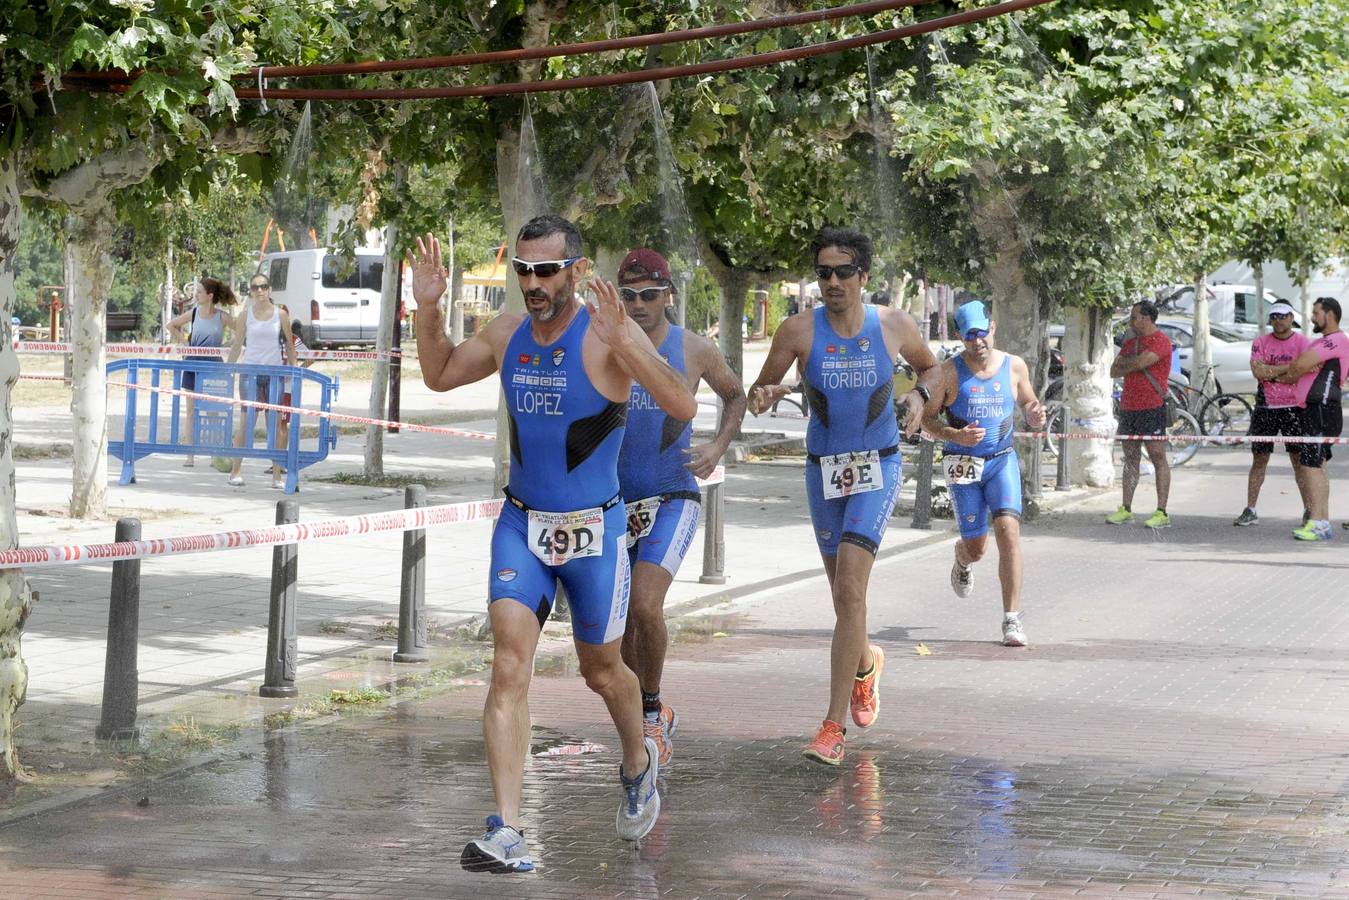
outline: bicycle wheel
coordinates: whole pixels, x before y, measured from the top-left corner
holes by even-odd
[[[1235,436],[1246,436],[1249,432],[1252,415],[1252,406],[1244,397],[1234,394],[1221,394],[1205,402],[1198,421],[1204,434]]]
[[[1046,422],[1043,429],[1046,433],[1042,441],[1043,448],[1054,457],[1058,457],[1061,425],[1061,419],[1065,413],[1066,405],[1060,402],[1047,404]]]
[[[1172,467],[1177,467],[1185,464],[1197,453],[1200,446],[1199,441],[1192,439],[1199,437],[1201,433],[1199,422],[1188,412],[1177,408],[1174,420],[1167,430],[1168,436],[1173,439],[1180,438],[1185,440],[1168,440],[1168,458]]]
[[[771,406],[769,412],[770,417],[805,418],[801,404],[796,400],[789,396],[780,399]]]

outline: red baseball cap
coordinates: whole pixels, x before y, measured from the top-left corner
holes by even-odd
[[[639,248],[631,251],[625,256],[619,267],[618,274],[618,281],[620,285],[647,280],[655,281],[669,287],[672,283],[668,263],[663,256],[651,249]]]

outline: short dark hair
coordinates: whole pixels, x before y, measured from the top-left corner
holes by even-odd
[[[1158,314],[1157,306],[1150,301],[1144,300],[1134,304],[1139,310],[1144,315],[1154,322],[1157,320]]]
[[[559,233],[564,234],[564,251],[568,258],[584,256],[582,235],[576,225],[563,217],[552,215],[540,215],[531,219],[522,226],[517,236],[517,242],[538,240]]]
[[[854,263],[864,272],[870,272],[872,257],[872,243],[869,237],[857,230],[828,226],[820,229],[810,245],[811,261],[812,265],[818,262],[819,253],[826,247],[836,247],[848,253]]]
[[[1342,320],[1342,310],[1341,305],[1337,299],[1332,297],[1327,296],[1325,297],[1318,297],[1314,302],[1322,307],[1323,311],[1331,313],[1335,316],[1337,323]]]

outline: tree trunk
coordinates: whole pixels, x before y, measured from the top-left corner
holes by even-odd
[[[172,342],[172,336],[169,329],[168,324],[174,316],[174,299],[176,295],[175,279],[174,252],[173,243],[169,240],[166,244],[164,279],[160,292],[161,322],[161,342],[167,344]]]
[[[398,310],[401,294],[401,285],[399,281],[398,226],[391,222],[385,226],[385,243],[384,264],[381,287],[381,304],[376,351],[386,352],[392,347],[393,329],[399,327]],[[375,360],[368,411],[369,418],[385,419],[390,360],[386,357]],[[384,426],[368,425],[364,450],[364,476],[368,479],[382,478],[384,474],[383,463],[383,444]],[[401,189],[404,169],[401,164],[395,178],[395,192]]]
[[[13,429],[11,394],[19,372],[18,358],[12,347],[10,320],[16,305],[14,262],[20,235],[20,201],[17,182],[17,160],[14,154],[0,155],[0,549],[15,549],[19,543],[16,509],[15,471],[12,453]],[[26,699],[27,669],[22,657],[21,638],[31,601],[28,585],[21,569],[0,569],[0,782],[24,777],[14,740],[16,711]]]
[[[464,280],[464,267],[456,265],[452,272],[449,296],[449,303],[450,307],[448,319],[450,326],[450,339],[456,346],[464,340],[464,317],[463,302]]]
[[[1063,400],[1066,404],[1069,430],[1097,433],[1114,433],[1116,426],[1112,409],[1113,381],[1108,373],[1113,355],[1108,310],[1096,308],[1070,308],[1066,309]],[[1114,480],[1112,441],[1108,439],[1082,439],[1069,441],[1070,471],[1074,483],[1095,487],[1109,486]]]
[[[524,199],[518,196],[518,184],[521,155],[521,134],[518,125],[504,121],[499,124],[496,153],[497,183],[508,245],[507,252],[513,254],[516,236],[520,228],[536,212],[521,207]],[[494,452],[494,484],[496,496],[501,496],[509,480],[510,454],[509,432],[510,422],[504,395],[499,392],[496,426],[497,439]],[[500,312],[524,314],[526,309],[518,280],[508,268],[505,291],[507,296]]]
[[[72,412],[74,435],[72,491],[69,514],[76,518],[100,518],[106,513],[107,456],[107,415],[105,346],[107,297],[112,285],[114,270],[110,249],[116,219],[112,204],[92,202],[72,212],[66,250],[66,274],[69,332],[72,347]],[[117,402],[123,402],[124,396],[118,395]]]
[[[1298,262],[1297,274],[1300,296],[1300,305],[1301,311],[1300,320],[1304,334],[1312,337],[1314,327],[1311,319],[1312,307],[1309,280],[1309,262],[1304,259]]]
[[[743,320],[751,273],[745,270],[722,266],[713,266],[711,271],[720,289],[719,345],[722,353],[731,369],[743,381],[744,377],[743,348]]]
[[[1201,270],[1196,274],[1194,284],[1193,331],[1193,346],[1190,367],[1190,385],[1197,389],[1202,389],[1212,368],[1212,353],[1209,326],[1209,303],[1207,285],[1207,275]]]
[[[1256,297],[1256,304],[1259,334],[1264,335],[1269,331],[1268,314],[1264,298],[1264,280],[1263,263],[1260,259],[1253,262],[1253,269]]]

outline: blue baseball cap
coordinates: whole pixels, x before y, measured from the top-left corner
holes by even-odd
[[[963,338],[970,330],[990,330],[990,321],[984,303],[978,300],[974,300],[959,307],[956,312],[955,317],[959,336]]]

